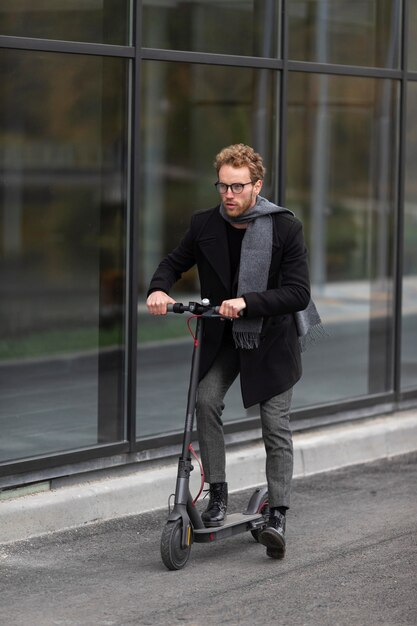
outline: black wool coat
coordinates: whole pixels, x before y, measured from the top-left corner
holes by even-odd
[[[273,213],[273,247],[267,287],[265,291],[242,294],[247,304],[246,316],[250,318],[263,317],[263,323],[259,347],[251,350],[239,349],[242,399],[245,408],[266,400],[291,388],[299,379],[302,373],[300,349],[293,313],[307,308],[310,297],[310,287],[306,248],[304,241],[301,222],[290,213]],[[194,214],[189,228],[177,248],[161,261],[151,281],[148,293],[158,290],[168,293],[175,282],[180,279],[182,274],[197,263],[202,298],[208,298],[213,305],[220,304],[234,295],[237,278],[231,276],[226,225],[217,207]],[[216,318],[206,322],[200,365],[200,379],[204,376],[212,364],[221,345],[225,322]]]

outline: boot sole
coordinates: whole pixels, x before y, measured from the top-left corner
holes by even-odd
[[[268,557],[279,560],[284,558],[285,554],[285,550],[282,552],[277,551],[267,548],[266,553]]]
[[[203,519],[204,526],[207,528],[220,527],[224,525],[226,520],[226,517],[224,520],[217,522],[205,522]]]
[[[267,555],[272,558],[280,559],[284,557],[285,551],[286,546],[285,541],[280,534],[275,531],[271,529],[266,529],[259,535],[259,542],[267,548]]]

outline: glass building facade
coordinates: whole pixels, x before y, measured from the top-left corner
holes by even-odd
[[[195,211],[217,205],[213,157],[224,145],[247,142],[263,155],[267,170],[263,194],[276,203],[290,207],[304,223],[314,296],[328,335],[304,354],[304,375],[294,392],[293,429],[376,414],[417,404],[417,3],[411,0],[166,0],[162,3],[150,0],[4,0],[0,7],[0,361],[0,489],[49,477],[165,456],[178,444],[182,432],[192,344],[184,318],[150,318],[145,307],[147,284],[159,260],[177,244]],[[229,392],[223,420],[230,440],[258,429],[257,407],[243,410],[238,382]],[[198,298],[198,276],[191,270],[175,287],[175,298],[186,302]]]

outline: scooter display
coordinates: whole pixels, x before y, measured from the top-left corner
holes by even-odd
[[[219,317],[219,306],[212,306],[207,299],[200,302],[191,302],[187,305],[180,303],[168,305],[168,313],[181,314],[185,312],[190,313],[190,319],[197,318],[194,339],[186,413],[181,455],[179,459],[173,507],[169,514],[161,536],[161,553],[162,561],[169,570],[178,570],[184,567],[188,560],[193,543],[209,543],[250,530],[256,542],[261,531],[265,526],[269,515],[267,487],[257,488],[251,496],[244,512],[228,514],[223,526],[206,528],[195,503],[199,496],[193,500],[190,491],[190,474],[193,469],[192,462],[193,449],[191,441],[192,437],[197,391],[200,356],[203,337],[204,325],[210,322],[210,318]],[[202,472],[202,482],[204,485],[204,476]]]

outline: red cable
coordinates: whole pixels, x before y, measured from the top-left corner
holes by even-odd
[[[187,326],[190,333],[193,338],[194,342],[194,346],[197,347],[198,345],[198,341],[196,338],[190,325],[191,320],[194,319],[201,317],[201,315],[192,315],[194,316],[190,316],[187,320]]]

